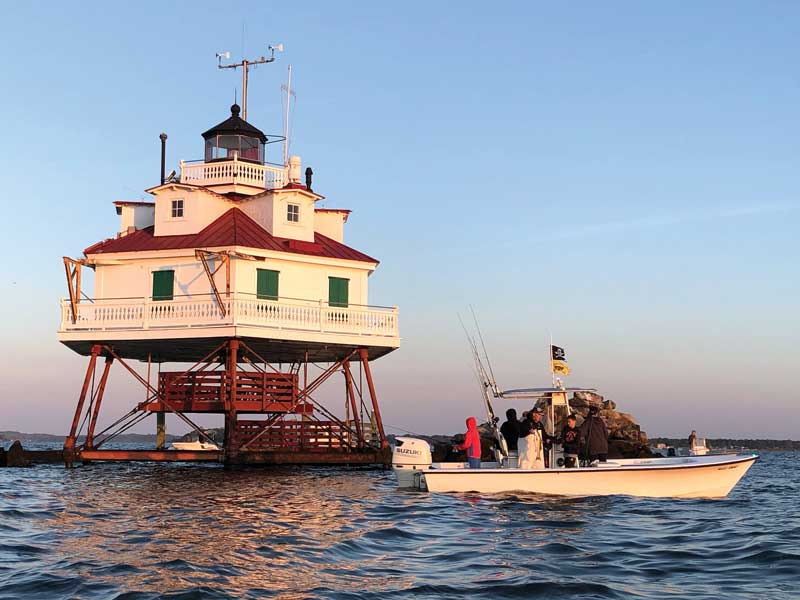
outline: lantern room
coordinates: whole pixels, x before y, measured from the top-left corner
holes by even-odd
[[[264,133],[240,117],[240,106],[234,103],[231,107],[231,116],[227,119],[202,134],[205,141],[205,163],[236,159],[260,164],[264,163],[265,158],[264,149],[267,139]]]

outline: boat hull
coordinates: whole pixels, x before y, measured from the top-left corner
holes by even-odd
[[[171,449],[175,450],[190,451],[219,451],[220,449],[217,445],[208,443],[195,441],[196,442],[175,442],[171,444]]]
[[[733,488],[757,459],[756,454],[742,456],[738,455],[620,461],[603,466],[572,469],[521,470],[517,469],[432,469],[423,471],[420,483],[431,492],[463,492],[494,493],[521,492],[567,496],[590,496],[623,495],[646,497],[719,498],[727,496]]]

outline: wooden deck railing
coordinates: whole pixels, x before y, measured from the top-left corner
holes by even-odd
[[[85,300],[77,304],[77,320],[73,323],[69,300],[62,300],[60,332],[175,329],[225,325],[263,327],[273,329],[379,337],[399,337],[398,308],[373,307],[352,305],[345,308],[329,306],[326,302],[290,299],[264,300],[245,294],[233,294],[222,297],[226,309],[224,317],[214,296],[189,296],[166,301],[155,301],[149,298],[133,299],[103,299]]]
[[[231,396],[231,381],[227,371],[189,371],[187,372],[160,372],[158,376],[158,385],[159,397],[145,406],[143,410],[156,411],[202,412],[215,413],[224,412],[226,402]],[[313,409],[308,402],[297,402],[298,390],[298,375],[294,373],[280,373],[238,370],[236,376],[236,396],[235,407],[238,412],[311,414]]]
[[[281,421],[265,426],[263,421],[248,421],[238,420],[239,442],[249,450],[255,451],[288,449],[293,450],[338,450],[348,447],[351,434],[338,423],[334,421],[301,420],[295,421]]]

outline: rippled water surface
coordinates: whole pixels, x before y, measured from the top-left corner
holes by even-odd
[[[391,471],[344,471],[320,468],[227,470],[218,466],[123,464],[94,465],[68,470],[58,466],[0,470],[0,598],[335,598],[707,598],[799,598],[800,594],[800,486],[796,453],[765,454],[726,500],[679,500],[612,498],[563,499],[532,496],[435,495],[397,491]]]

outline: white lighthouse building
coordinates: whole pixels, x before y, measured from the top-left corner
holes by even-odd
[[[369,305],[368,280],[378,266],[378,260],[344,243],[349,210],[316,207],[322,196],[312,189],[310,169],[303,178],[300,157],[292,156],[283,166],[265,162],[267,135],[240,117],[240,106],[233,104],[228,118],[204,133],[204,159],[180,162],[180,173],[165,180],[158,185],[147,190],[153,202],[114,202],[119,220],[117,234],[87,247],[80,259],[65,258],[70,296],[62,301],[59,340],[73,350],[90,358],[73,425],[64,448],[74,459],[133,459],[145,457],[134,452],[103,450],[102,442],[114,433],[95,431],[109,369],[116,361],[133,373],[129,360],[158,365],[157,382],[138,374],[150,396],[132,411],[130,419],[143,419],[147,414],[173,412],[194,428],[191,413],[225,413],[225,444],[216,458],[239,462],[374,462],[385,439],[369,362],[399,347],[398,308]],[[344,373],[345,416],[337,416],[313,398],[321,382],[338,372]],[[208,459],[208,454],[189,456],[160,448],[146,456],[153,460]],[[81,268],[94,268],[94,291],[81,289]],[[322,378],[309,379],[308,364],[324,364]],[[164,363],[192,363],[191,369],[165,371]],[[94,377],[101,356],[106,360],[102,373]],[[85,424],[87,437],[81,444],[79,437]]]

